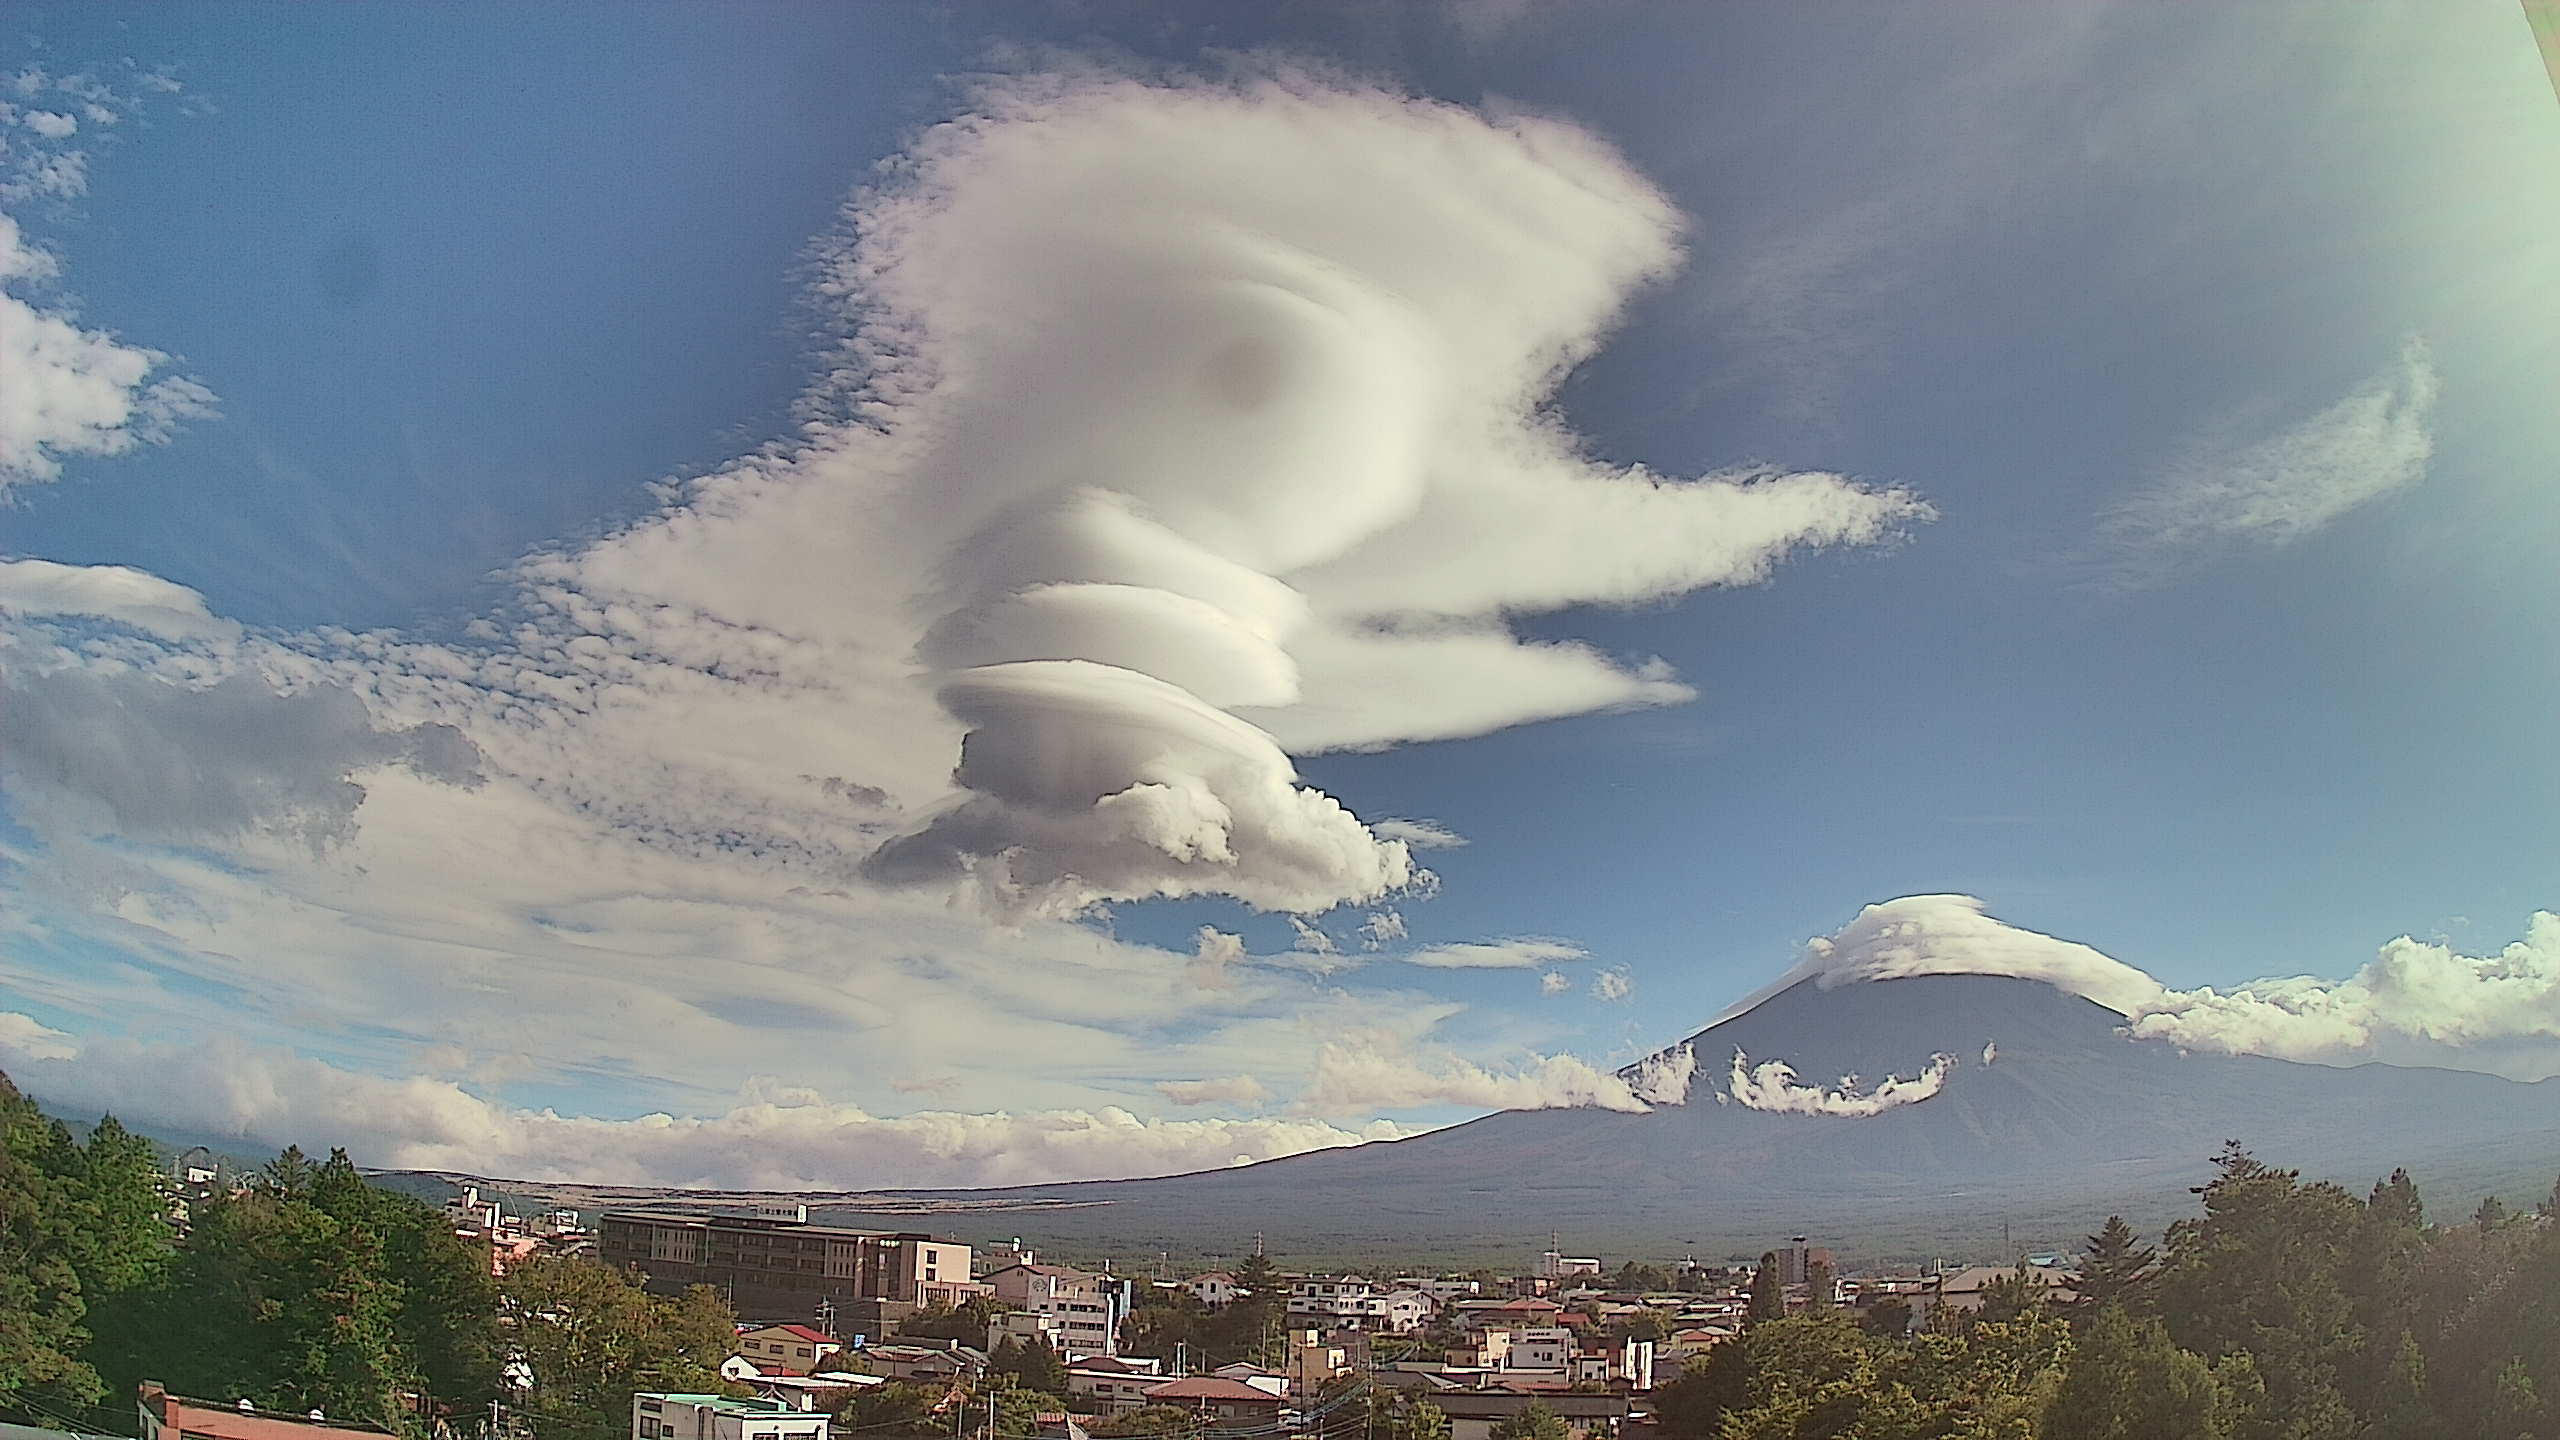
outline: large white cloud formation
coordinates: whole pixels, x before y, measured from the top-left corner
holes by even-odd
[[[1517,616],[1755,581],[1797,547],[1882,541],[1927,512],[1913,497],[1818,473],[1666,478],[1589,462],[1550,404],[1560,377],[1597,345],[1631,291],[1675,262],[1677,217],[1605,144],[1563,123],[1483,114],[1297,73],[1167,84],[1082,72],[995,83],[852,203],[819,287],[846,337],[806,399],[804,432],[683,486],[623,530],[519,563],[506,605],[434,634],[244,630],[178,584],[130,570],[18,560],[0,570],[0,677],[12,710],[10,874],[44,914],[0,961],[0,983],[29,1010],[97,1037],[45,1083],[108,1067],[115,1025],[359,1055],[381,1072],[452,1052],[471,1066],[435,1154],[583,1132],[505,1103],[532,1088],[727,1115],[739,1075],[777,1068],[829,1096],[933,1095],[938,1105],[1093,1115],[1180,1099],[1244,1104],[1251,1075],[1290,1113],[1370,1118],[1393,1105],[1648,1104],[1627,1081],[1566,1057],[1487,1069],[1428,1043],[1457,1005],[1250,954],[1223,931],[1179,954],[1065,923],[1111,901],[1212,894],[1295,914],[1431,887],[1412,850],[1454,838],[1433,826],[1372,827],[1298,780],[1291,754],[1467,735],[1543,717],[1678,700],[1690,692],[1661,662],[1516,632]],[[1318,1075],[1320,1043],[1385,1013],[1422,1074]],[[969,1149],[902,1174],[876,1149],[879,1183],[1108,1169]],[[268,1116],[323,1127],[337,1070],[278,1066]],[[1354,1133],[1270,1125],[1267,1142],[1201,1138],[1181,1163]],[[914,1133],[876,1118],[802,1129],[844,1142]],[[1363,947],[1403,939],[1401,911],[1375,910]],[[700,1148],[663,1151],[670,1173],[715,1174]],[[187,783],[137,787],[123,753]],[[1160,1093],[1157,1076],[1232,1077]],[[420,1068],[421,1095],[463,1082]]]
[[[930,383],[876,413],[902,445],[888,507],[891,528],[935,559],[917,603],[942,703],[968,728],[956,776],[967,798],[883,847],[867,867],[875,879],[964,883],[995,903],[1070,912],[1098,900],[1213,892],[1288,911],[1378,899],[1415,877],[1407,840],[1378,835],[1332,799],[1298,785],[1285,750],[1387,744],[1686,694],[1656,667],[1514,637],[1507,616],[1755,580],[1794,546],[1875,540],[1924,512],[1914,499],[1821,474],[1673,481],[1591,465],[1540,407],[1567,368],[1590,352],[1632,288],[1671,266],[1677,217],[1663,198],[1586,132],[1279,74],[1236,85],[1153,85],[1113,78],[1003,86],[977,115],[928,134],[900,179],[863,199],[836,278],[869,306],[868,343]]]
[[[2178,990],[2091,947],[2011,925],[1991,916],[1983,900],[1961,895],[1922,895],[1870,905],[1838,933],[1809,941],[1798,963],[1717,1017],[1718,1023],[1807,978],[1824,987],[1925,975],[1984,974],[2037,979],[2126,1015],[2130,1035],[2205,1050],[2317,1061],[2455,1062],[2531,1079],[2559,1072],[2560,1004],[2560,914],[2535,912],[2522,939],[2489,956],[2464,956],[2445,943],[2400,936],[2344,981],[2307,976],[2254,980],[2238,986]]]

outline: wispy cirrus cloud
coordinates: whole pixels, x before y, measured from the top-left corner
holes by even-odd
[[[1589,958],[1589,952],[1576,944],[1552,938],[1523,937],[1483,942],[1453,942],[1429,946],[1395,957],[1407,964],[1436,969],[1535,969]]]
[[[2265,437],[2235,445],[2206,445],[2106,514],[2101,521],[2099,567],[2105,584],[2128,589],[2159,582],[2186,565],[2233,549],[2282,547],[2297,542],[2361,507],[2421,482],[2433,451],[2432,418],[2440,384],[2424,341],[2411,336],[2394,366],[2323,410]]]

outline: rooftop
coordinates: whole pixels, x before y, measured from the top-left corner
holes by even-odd
[[[1195,1376],[1171,1381],[1147,1389],[1143,1396],[1151,1402],[1174,1401],[1250,1402],[1277,1404],[1280,1398],[1268,1391],[1237,1381],[1214,1376]]]
[[[800,1411],[780,1401],[756,1399],[738,1399],[716,1394],[642,1392],[634,1396],[635,1400],[652,1400],[666,1403],[687,1405],[722,1413],[756,1417],[781,1416],[795,1416],[813,1413]]]
[[[823,1225],[777,1217],[744,1215],[649,1211],[612,1211],[600,1216],[600,1224],[622,1223],[770,1231],[860,1239],[933,1242],[938,1238],[927,1232],[898,1232]]]
[[[141,1404],[155,1415],[165,1429],[182,1431],[192,1440],[306,1440],[321,1432],[343,1437],[384,1435],[370,1427],[288,1413],[251,1409],[171,1395],[155,1382],[145,1381],[140,1391]]]

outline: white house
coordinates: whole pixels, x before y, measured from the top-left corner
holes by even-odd
[[[717,1395],[643,1392],[633,1395],[631,1440],[827,1440],[829,1417],[823,1412],[804,1412],[778,1401],[733,1399]]]
[[[1218,1309],[1234,1301],[1239,1293],[1239,1287],[1235,1277],[1228,1271],[1211,1271],[1189,1277],[1179,1283],[1179,1288],[1210,1309]]]

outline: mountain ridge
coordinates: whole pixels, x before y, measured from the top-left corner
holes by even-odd
[[[2214,1149],[2237,1137],[2270,1162],[2361,1188],[2396,1166],[2412,1167],[2439,1206],[2498,1189],[2536,1195],[2560,1166],[2560,1077],[2529,1083],[2476,1072],[2370,1063],[2347,1067],[2198,1052],[2124,1035],[2122,1014],[2038,980],[1959,974],[1858,982],[1825,990],[1811,977],[1685,1040],[1699,1062],[1687,1101],[1638,1114],[1588,1109],[1499,1112],[1418,1136],[1180,1175],[963,1190],[865,1189],[786,1192],[831,1221],[914,1227],[923,1216],[967,1239],[1018,1236],[1076,1255],[1233,1253],[1257,1233],[1274,1249],[1307,1258],[1469,1259],[1519,1249],[1558,1229],[1605,1253],[1755,1252],[1787,1234],[1824,1234],[1847,1254],[1913,1256],[1949,1251],[1994,1257],[2006,1243],[2068,1244],[2116,1211],[2155,1226],[2184,1211]],[[1752,1066],[1783,1060],[1799,1085],[1839,1091],[1840,1076],[1910,1075],[1942,1054],[1953,1059],[1936,1094],[1861,1116],[1770,1112],[1735,1099],[1732,1052]],[[615,1196],[623,1203],[700,1204],[747,1191],[527,1185],[525,1194]]]

